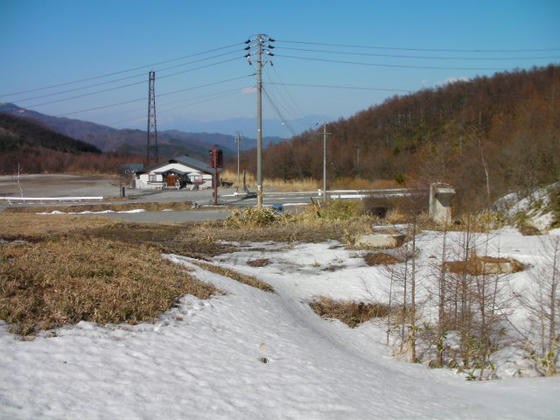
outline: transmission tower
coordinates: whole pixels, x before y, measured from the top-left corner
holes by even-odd
[[[147,129],[147,136],[146,159],[146,165],[149,166],[151,162],[152,155],[154,155],[156,164],[159,160],[157,132],[156,107],[155,98],[155,91],[154,87],[155,83],[155,72],[150,70],[149,75],[148,106]],[[154,146],[155,152],[152,149],[152,141]]]

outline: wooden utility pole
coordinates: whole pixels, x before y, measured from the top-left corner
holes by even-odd
[[[237,185],[239,188],[240,184],[240,151],[241,137],[241,133],[238,131],[236,134],[235,142],[237,143]]]

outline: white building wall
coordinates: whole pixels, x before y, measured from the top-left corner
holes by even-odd
[[[142,189],[160,189],[164,188],[164,181],[162,173],[172,170],[177,170],[182,172],[186,172],[190,174],[196,173],[202,175],[203,183],[198,188],[203,189],[212,188],[213,175],[201,171],[191,167],[189,167],[181,163],[168,163],[151,171],[148,173],[138,175],[135,179],[135,188]],[[156,176],[156,182],[150,181],[150,174]]]
[[[163,176],[160,174],[156,174],[152,173],[152,175],[155,175],[155,182],[150,180],[150,174],[144,173],[136,177],[135,182],[135,188],[142,189],[163,189]]]

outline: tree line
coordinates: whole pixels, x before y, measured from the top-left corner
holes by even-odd
[[[406,185],[425,184],[437,181],[451,183],[457,188],[459,205],[466,210],[488,206],[494,199],[508,192],[553,182],[559,178],[560,170],[560,65],[549,65],[548,67],[497,73],[491,77],[479,77],[466,81],[459,81],[435,88],[425,89],[413,94],[391,97],[380,105],[373,106],[347,119],[342,119],[328,124],[328,177],[331,182],[336,178],[347,177],[370,179],[393,179]],[[310,130],[281,143],[267,147],[263,153],[264,177],[290,179],[322,177],[322,130]],[[243,167],[255,172],[256,158],[253,150],[242,156]]]

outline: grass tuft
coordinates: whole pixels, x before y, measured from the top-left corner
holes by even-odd
[[[444,266],[447,271],[455,274],[484,275],[492,274],[513,273],[522,271],[526,268],[522,263],[512,258],[500,258],[496,257],[472,255],[467,261],[448,261],[444,263]]]
[[[254,277],[239,273],[233,270],[208,263],[199,261],[193,261],[192,263],[206,270],[232,279],[255,288],[268,292],[274,293],[275,292],[272,286],[265,282]]]
[[[364,256],[365,261],[369,266],[384,265],[390,265],[400,263],[404,261],[392,255],[385,253],[369,253]]]
[[[256,260],[251,260],[247,262],[247,266],[248,265],[252,267],[262,267],[266,266],[270,264],[270,260],[268,259],[258,259]]]
[[[390,306],[382,303],[366,304],[362,302],[336,301],[324,296],[320,296],[318,300],[314,301],[309,304],[312,309],[320,316],[325,319],[337,319],[353,328],[373,318],[386,317],[391,311]]]

